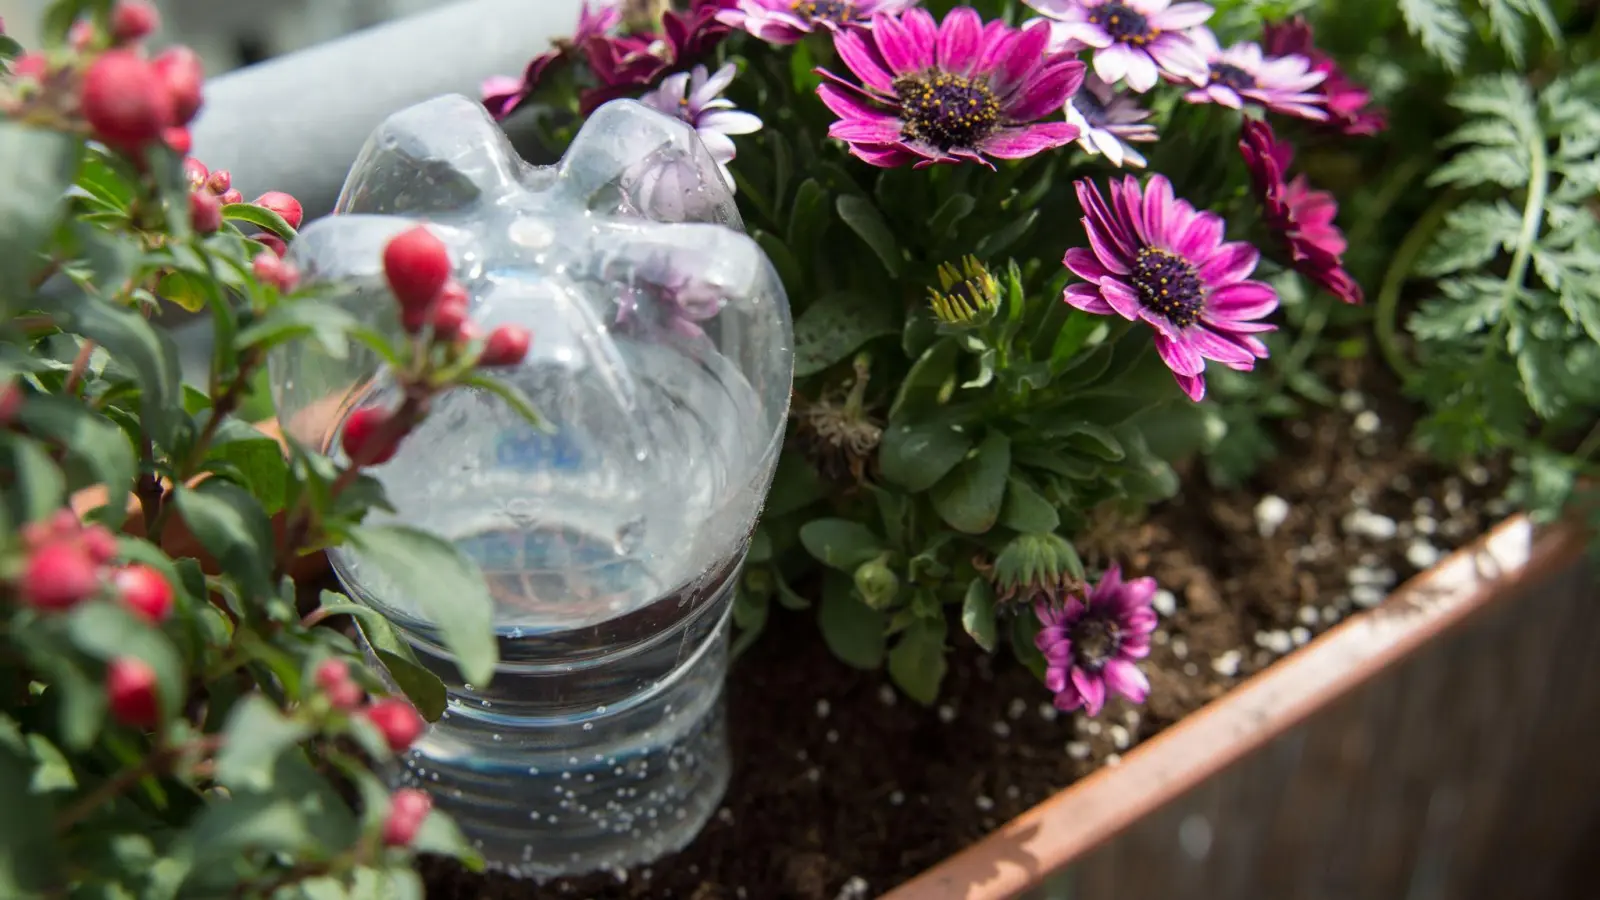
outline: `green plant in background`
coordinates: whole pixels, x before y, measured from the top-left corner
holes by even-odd
[[[386,505],[381,487],[363,468],[386,457],[439,391],[480,380],[475,366],[520,361],[528,335],[497,330],[479,341],[446,282],[449,256],[425,230],[390,244],[384,260],[402,306],[428,308],[417,337],[370,328],[300,281],[282,255],[303,215],[299,203],[278,191],[245,204],[225,173],[184,157],[202,89],[198,60],[183,47],[147,59],[139,41],[157,26],[154,8],[137,0],[54,3],[47,16],[53,43],[32,53],[0,40],[0,475],[0,897],[420,897],[412,857],[421,850],[474,859],[453,824],[417,789],[390,791],[372,768],[392,762],[444,708],[444,688],[369,609],[295,581],[301,555],[349,542],[426,580],[425,593],[450,603],[445,640],[469,662],[474,681],[491,675],[495,650],[483,577],[445,541],[409,528],[362,524],[368,510]],[[339,458],[267,437],[241,416],[270,351],[297,341],[318,341],[333,354],[358,344],[390,361],[408,399],[393,411],[364,410],[345,425]],[[207,314],[217,334],[208,378],[201,388],[180,384],[175,343],[149,320],[168,302]],[[408,700],[392,696],[343,631],[318,624],[356,616]]]

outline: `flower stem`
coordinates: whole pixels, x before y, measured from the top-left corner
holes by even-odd
[[[1375,306],[1375,336],[1384,359],[1394,373],[1404,382],[1415,373],[1415,368],[1400,346],[1398,336],[1398,308],[1402,289],[1418,258],[1428,245],[1443,218],[1453,205],[1456,191],[1444,191],[1423,214],[1401,242],[1386,271]]]

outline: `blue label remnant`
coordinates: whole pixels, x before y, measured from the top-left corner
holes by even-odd
[[[499,465],[524,471],[550,470],[575,470],[583,467],[584,461],[582,449],[571,437],[563,432],[543,433],[529,429],[502,435],[498,442],[496,450],[496,460]]]

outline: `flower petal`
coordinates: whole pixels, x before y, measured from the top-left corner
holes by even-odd
[[[1124,282],[1110,278],[1103,278],[1100,283],[1101,294],[1117,313],[1130,321],[1136,321],[1144,311],[1142,304],[1136,292]]]
[[[740,135],[752,133],[763,128],[763,122],[759,117],[751,113],[733,110],[717,110],[701,116],[696,124],[698,129],[715,131],[727,135]]]
[[[921,156],[899,143],[892,145],[865,145],[851,144],[850,153],[870,165],[883,168],[892,168],[916,161]]]
[[[875,45],[869,45],[858,31],[834,35],[834,46],[841,60],[866,86],[888,95],[894,95],[893,76],[888,69],[888,64],[877,51]]]
[[[1100,79],[1109,84],[1113,84],[1125,78],[1136,52],[1123,43],[1114,43],[1109,46],[1096,50],[1092,60],[1095,73]]]
[[[1140,93],[1148,91],[1157,83],[1159,76],[1159,70],[1156,62],[1148,52],[1138,52],[1131,55],[1127,63],[1126,82],[1131,90]]]
[[[1187,335],[1183,338],[1173,339],[1158,333],[1152,338],[1160,357],[1176,375],[1197,375],[1203,372],[1205,367],[1205,359],[1199,352]]]
[[[1136,703],[1143,703],[1148,697],[1150,686],[1147,678],[1137,666],[1128,660],[1114,659],[1107,662],[1104,669],[1103,676],[1106,687]]]
[[[1129,274],[1129,268],[1114,257],[1108,259],[1102,256],[1098,252],[1083,248],[1071,248],[1066,252],[1063,262],[1066,267],[1081,278],[1096,282],[1102,278]]]
[[[1063,293],[1063,301],[1072,306],[1085,312],[1102,315],[1115,314],[1116,310],[1106,301],[1098,287],[1093,284],[1074,283],[1067,285]]]
[[[1141,212],[1144,232],[1147,242],[1155,246],[1169,247],[1175,243],[1172,239],[1170,213],[1175,199],[1170,181],[1162,175],[1155,175],[1150,178],[1145,187]]]
[[[1082,84],[1086,68],[1084,64],[1076,60],[1068,60],[1052,64],[1036,74],[1019,92],[1020,96],[1013,96],[1007,102],[1006,114],[1014,121],[1030,121],[1061,109]]]
[[[871,38],[890,71],[897,76],[919,71],[931,63],[932,48],[919,47],[915,38],[908,30],[904,21],[922,17],[913,15],[918,12],[927,17],[926,11],[914,10],[903,17],[881,16],[874,17]],[[924,56],[928,57],[927,61],[922,60]]]
[[[1230,320],[1254,320],[1268,315],[1278,307],[1279,299],[1275,291],[1264,283],[1246,280],[1215,289],[1208,296],[1204,318],[1213,323],[1231,325]]]
[[[1074,666],[1071,672],[1072,685],[1081,697],[1088,715],[1095,716],[1103,709],[1106,698],[1106,684],[1098,674],[1090,673],[1081,667]]]
[[[1192,261],[1203,260],[1215,252],[1221,241],[1225,230],[1225,223],[1219,216],[1207,210],[1196,214],[1174,245],[1168,248],[1182,257]]]
[[[1186,376],[1174,373],[1174,377],[1185,394],[1193,401],[1197,403],[1204,399],[1206,388],[1203,375]]]
[[[1209,285],[1218,286],[1236,283],[1242,280],[1253,271],[1259,260],[1259,251],[1252,245],[1242,242],[1234,242],[1221,245],[1209,258],[1203,261],[1199,267],[1199,275]]]
[[[978,61],[984,35],[984,26],[981,18],[975,10],[966,5],[955,9],[946,15],[937,32],[935,65],[946,71],[966,76],[971,74]]]
[[[1078,137],[1078,129],[1067,122],[1035,123],[1025,128],[1002,128],[982,140],[977,148],[984,153],[1003,159],[1020,159],[1035,155],[1040,152],[1070,143]]]
[[[1170,6],[1164,10],[1150,17],[1150,24],[1166,32],[1187,30],[1198,26],[1210,19],[1213,13],[1213,8],[1207,4],[1195,2],[1181,2]]]

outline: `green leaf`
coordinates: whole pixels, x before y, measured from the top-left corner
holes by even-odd
[[[68,632],[73,643],[87,655],[106,662],[122,657],[134,657],[148,664],[155,673],[158,681],[157,695],[165,715],[170,716],[180,710],[187,697],[187,684],[181,657],[169,639],[160,631],[153,628],[119,605],[110,603],[86,603],[73,610],[68,620]]]
[[[972,444],[972,437],[962,429],[944,422],[933,421],[907,425],[890,425],[884,432],[879,454],[880,468],[885,479],[914,493],[929,489],[947,475],[966,455]]]
[[[878,556],[883,550],[881,539],[867,526],[846,519],[826,518],[811,521],[802,526],[799,533],[802,544],[813,557],[828,566],[846,572],[853,572],[856,567]]]
[[[35,434],[48,438],[66,450],[68,457],[81,463],[96,482],[105,485],[108,495],[102,518],[111,528],[120,525],[126,516],[127,498],[138,472],[134,451],[125,433],[109,420],[96,414],[84,405],[57,395],[32,395],[22,406],[19,416],[26,428]],[[75,489],[86,486],[89,479],[73,478],[68,483]]]
[[[43,264],[39,256],[64,210],[67,189],[72,185],[82,156],[83,140],[73,134],[8,121],[0,123],[0,159],[6,162],[0,173],[0,299],[12,313],[28,304],[31,280]]]
[[[199,861],[213,860],[232,864],[248,851],[277,852],[295,854],[313,845],[313,838],[306,816],[291,796],[272,794],[245,794],[214,800],[206,805],[191,827],[194,857]]]
[[[766,254],[784,287],[787,296],[803,296],[807,289],[806,273],[795,256],[779,237],[769,232],[758,230],[752,232],[752,237]]]
[[[1015,217],[1005,226],[988,234],[977,245],[973,253],[980,259],[988,259],[999,257],[1029,231],[1039,216],[1039,209],[1030,209],[1025,213]]]
[[[1042,680],[1046,674],[1047,662],[1036,644],[1036,638],[1042,627],[1037,617],[1029,611],[1025,611],[1012,617],[1012,627],[1010,632],[1012,651],[1022,664]]]
[[[1426,50],[1453,71],[1459,71],[1464,64],[1466,52],[1466,40],[1470,32],[1470,25],[1457,7],[1456,0],[1398,0],[1398,7],[1411,33],[1419,38]]]
[[[889,654],[888,667],[891,678],[913,700],[925,706],[931,705],[937,698],[940,685],[947,669],[944,642],[946,626],[943,619],[918,619],[907,628]]]
[[[349,540],[364,558],[363,562],[384,573],[387,581],[403,588],[406,603],[400,604],[421,614],[432,627],[436,628],[468,683],[487,685],[493,675],[498,656],[493,621],[494,604],[483,576],[475,564],[449,543],[429,533],[404,526],[364,526],[353,530]]]
[[[70,763],[65,756],[44,734],[34,732],[27,735],[28,747],[36,763],[30,788],[33,793],[44,793],[75,790],[79,785]]]
[[[11,466],[18,501],[22,504],[16,511],[18,520],[27,522],[43,520],[62,507],[65,489],[65,478],[47,451],[39,442],[19,436],[5,440],[11,452]]]
[[[413,841],[412,847],[418,852],[447,856],[461,860],[473,871],[482,871],[483,863],[481,856],[474,851],[453,820],[443,812],[435,810],[425,818]]]
[[[181,372],[176,344],[168,333],[155,327],[136,310],[117,306],[81,291],[67,291],[60,297],[58,313],[64,317],[63,329],[83,335],[104,347],[118,363],[132,370],[144,395],[140,404],[141,421],[158,444],[170,447],[175,441],[178,427],[184,420],[182,414]]]
[[[1054,507],[1043,495],[1022,479],[1012,475],[1008,480],[1008,489],[999,524],[1020,532],[1054,532],[1060,523],[1059,515]]]
[[[225,435],[219,434],[213,441],[206,460],[225,463],[242,476],[251,491],[269,515],[283,508],[289,474],[288,462],[279,443],[240,421],[240,430]],[[254,437],[246,436],[242,430],[248,430]]]
[[[49,824],[55,818],[52,805],[46,796],[32,791],[33,762],[15,724],[7,718],[0,716],[0,730],[7,739],[0,739],[0,796],[6,799],[0,806],[0,896],[22,898],[43,896],[46,891],[56,892],[60,887],[56,870],[59,864],[60,846]]]
[[[929,234],[937,241],[949,239],[959,223],[972,213],[976,206],[977,201],[971,194],[959,193],[948,197],[935,213],[929,225]]]
[[[273,777],[280,754],[297,744],[313,732],[308,725],[285,717],[275,704],[260,694],[252,694],[235,705],[224,729],[225,742],[216,759],[216,778],[223,786],[235,791],[246,790],[266,791],[273,786]]]
[[[58,738],[71,751],[81,751],[90,746],[98,736],[105,719],[107,701],[101,684],[80,666],[78,656],[67,651],[66,647],[50,643],[33,642],[26,650],[29,663],[46,676],[49,686],[44,695],[47,705],[52,712]]]
[[[430,670],[419,664],[414,658],[408,659],[386,649],[376,648],[375,653],[393,681],[428,722],[439,721],[447,707],[447,690],[442,680]]]
[[[847,665],[864,670],[874,670],[881,666],[885,649],[885,615],[872,609],[855,596],[848,578],[830,574],[825,580],[818,621],[824,641],[835,656]]]
[[[944,402],[950,387],[953,386],[956,366],[960,358],[960,348],[955,341],[947,339],[937,341],[926,349],[912,366],[898,390],[889,412],[890,423],[918,418],[938,408]]]
[[[795,322],[795,377],[800,378],[817,373],[848,357],[866,342],[898,331],[898,313],[890,304],[848,292],[835,292],[819,298],[804,311]]]
[[[507,380],[483,375],[468,375],[460,379],[460,384],[490,393],[503,401],[529,425],[535,429],[550,434],[554,429],[539,412],[525,392],[521,388]]]
[[[279,214],[263,207],[245,203],[223,205],[222,213],[225,220],[246,222],[273,233],[286,240],[292,240],[298,233]]]
[[[786,230],[786,242],[790,249],[801,259],[810,259],[829,223],[826,213],[828,194],[825,188],[815,179],[806,179],[797,189]]]
[[[961,618],[963,627],[976,643],[987,652],[994,652],[998,639],[994,591],[988,580],[980,576],[975,578],[969,583],[963,602]]]
[[[193,487],[179,487],[174,490],[177,510],[190,530],[208,552],[217,559],[223,570],[237,581],[242,589],[259,603],[276,594],[271,576],[276,546],[270,522],[260,504],[246,491],[219,478],[210,478]]]
[[[836,201],[836,208],[840,217],[868,246],[878,257],[891,277],[896,279],[900,273],[902,262],[901,250],[891,230],[874,203],[864,197],[853,195],[842,195]]]
[[[263,350],[294,340],[306,337],[313,337],[328,355],[336,359],[344,359],[348,352],[349,333],[359,327],[359,321],[342,307],[331,301],[302,298],[278,305],[259,320],[239,333],[235,340],[236,349],[242,353],[248,348]]]
[[[1000,514],[1010,467],[1010,440],[1002,433],[992,429],[972,455],[931,489],[930,498],[935,509],[947,524],[958,531],[970,534],[981,534],[993,527]]]

